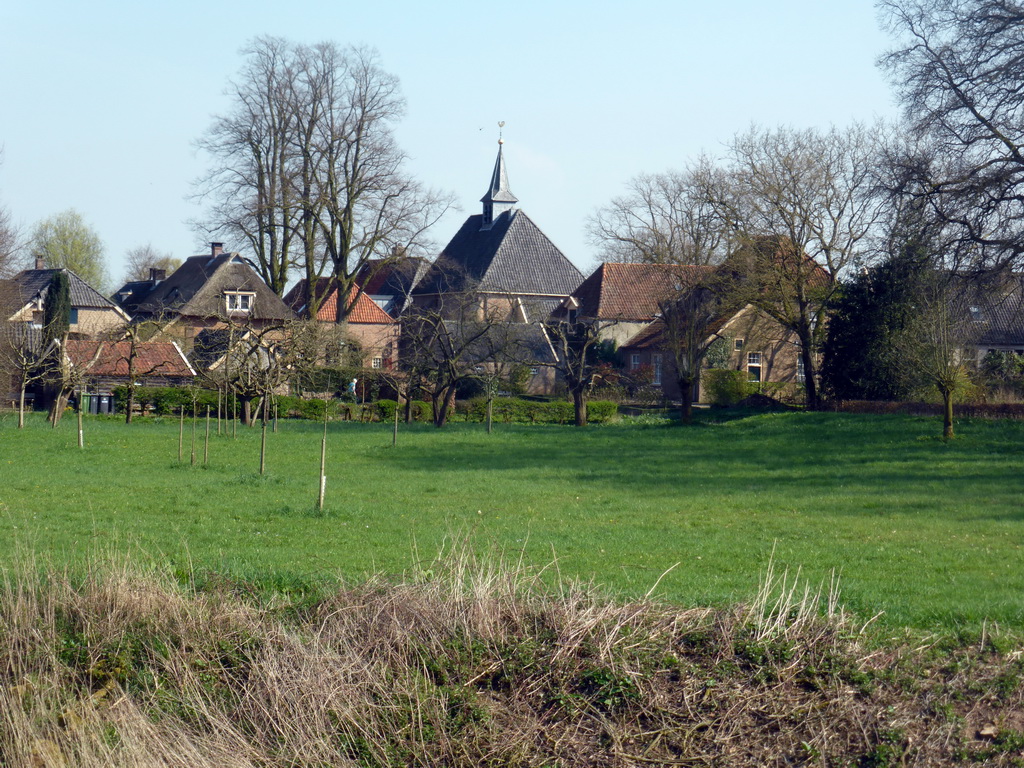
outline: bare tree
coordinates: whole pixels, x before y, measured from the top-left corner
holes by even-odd
[[[714,343],[720,338],[718,332],[722,325],[742,307],[742,295],[737,293],[731,276],[728,272],[716,271],[699,272],[691,271],[680,275],[679,289],[676,295],[661,302],[661,322],[664,327],[663,336],[666,348],[673,362],[681,399],[680,418],[684,424],[691,423],[694,391],[699,381],[705,358]]]
[[[8,278],[18,271],[17,259],[21,246],[20,232],[14,225],[10,211],[6,208],[0,206],[0,279]]]
[[[372,259],[380,266],[421,246],[425,231],[451,206],[451,196],[426,190],[405,173],[405,157],[394,140],[393,127],[405,109],[396,78],[382,69],[376,51],[327,43],[301,47],[277,38],[257,38],[246,52],[249,60],[232,89],[234,114],[215,124],[199,144],[218,161],[198,186],[215,200],[211,227],[243,236],[251,245],[266,281],[282,294],[290,267],[298,266],[311,287],[327,272],[339,291],[339,321],[344,321],[357,274]],[[308,315],[313,318],[326,293],[311,292]]]
[[[674,288],[660,300],[661,317],[659,322],[662,344],[674,361],[682,400],[681,417],[684,422],[691,421],[694,386],[699,378],[702,360],[714,338],[713,327],[727,307],[737,308],[735,282],[727,273],[719,274],[715,270],[741,242],[737,228],[715,199],[724,188],[723,172],[706,157],[684,171],[638,176],[629,183],[629,194],[615,199],[590,220],[590,237],[601,247],[605,258],[668,265]]]
[[[554,366],[573,400],[575,427],[587,426],[587,403],[597,381],[600,369],[596,353],[603,336],[602,332],[614,325],[618,321],[570,319],[566,317],[556,317],[549,320],[544,327],[555,353]]]
[[[1009,260],[1019,262],[1024,250],[1024,197],[1021,190],[1024,179],[1024,6],[1016,0],[878,0],[884,27],[897,39],[896,47],[880,58],[879,64],[888,74],[903,105],[908,126],[918,147],[925,147],[925,161],[898,160],[915,183],[906,186],[954,230],[960,245],[971,243],[976,264],[985,268]]]
[[[20,230],[15,226],[10,212],[6,207],[0,206],[0,279],[8,278],[18,271],[17,262],[22,243]],[[4,150],[0,146],[0,161]]]
[[[25,403],[27,390],[35,383],[43,380],[47,372],[46,367],[40,364],[41,342],[41,334],[27,323],[19,322],[0,322],[0,374],[6,387],[8,382],[17,388],[19,394],[18,405],[18,429],[24,428]]]
[[[629,182],[627,194],[616,198],[595,213],[588,222],[588,231],[593,242],[601,248],[601,259],[606,261],[635,262],[656,264],[701,265],[720,263],[730,251],[734,230],[726,225],[708,190],[721,173],[708,158],[702,158],[687,170],[637,176]]]
[[[157,251],[150,243],[142,246],[132,248],[127,251],[125,257],[126,267],[125,282],[146,280],[150,277],[152,269],[158,269],[170,274],[182,264],[182,260],[174,257],[171,253]]]
[[[535,327],[508,322],[506,314],[496,307],[485,313],[476,294],[469,292],[462,294],[449,294],[445,298],[443,307],[414,307],[403,324],[401,361],[410,379],[431,397],[434,425],[441,428],[447,423],[459,386],[470,381],[483,379],[498,366],[531,354],[531,342],[540,337]]]
[[[749,301],[797,336],[804,368],[807,405],[817,407],[817,354],[824,332],[826,306],[839,286],[837,278],[866,256],[882,209],[875,188],[878,136],[877,131],[857,125],[845,130],[752,129],[734,138],[730,146],[731,163],[726,176],[709,188],[709,194],[722,217],[734,228],[740,239],[740,247],[729,259],[730,266],[747,291]]]
[[[897,336],[895,347],[902,364],[929,383],[943,400],[943,438],[954,437],[954,399],[958,391],[970,381],[970,371],[976,361],[970,360],[969,351],[980,332],[981,327],[972,316],[969,300],[972,284],[951,273],[931,269],[918,276],[916,282],[914,309],[905,326]]]
[[[292,249],[296,239],[299,209],[292,178],[297,151],[295,131],[297,118],[292,83],[295,77],[293,45],[281,38],[261,37],[252,41],[242,52],[247,58],[238,78],[229,84],[227,91],[232,101],[231,112],[213,123],[198,145],[214,159],[215,165],[196,182],[203,196],[212,198],[213,205],[207,230],[234,241],[248,243],[263,278],[279,295],[283,294],[290,270],[298,261]]]

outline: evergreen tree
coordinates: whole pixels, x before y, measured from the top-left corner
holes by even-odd
[[[54,340],[63,339],[69,331],[72,306],[70,295],[70,282],[67,274],[63,269],[54,273],[48,288],[44,305],[43,328],[43,345],[45,350]]]
[[[919,239],[913,239],[898,253],[844,285],[832,304],[832,313],[823,350],[822,383],[829,397],[842,400],[905,400],[920,383],[917,372],[908,369],[899,358],[897,340],[908,326],[913,315],[921,277],[929,269],[926,252]]]

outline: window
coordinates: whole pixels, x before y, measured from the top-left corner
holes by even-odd
[[[760,352],[749,352],[747,356],[748,381],[761,382],[762,369],[761,364],[762,360]]]
[[[661,386],[662,382],[662,368],[663,366],[661,354],[653,354],[652,359],[653,373],[652,384]]]
[[[372,357],[371,367],[374,369],[379,369],[383,368],[383,357]]]
[[[232,292],[225,292],[225,298],[227,311],[232,312],[247,312],[251,311],[255,295],[254,293]]]
[[[79,321],[78,312],[78,308],[71,308],[69,318],[69,325],[77,325]]]
[[[734,347],[735,351],[742,351],[744,344],[744,338],[736,338],[734,343]]]
[[[640,353],[633,353],[630,357],[630,366],[631,370],[637,370],[640,366]]]
[[[536,376],[539,372],[539,368],[537,367],[532,367],[529,369],[531,377],[532,376]]]
[[[802,357],[797,359],[797,366],[796,377],[798,382],[804,382],[806,377],[805,370],[804,362]]]

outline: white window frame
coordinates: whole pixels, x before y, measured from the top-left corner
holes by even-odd
[[[663,362],[663,356],[660,354],[653,354],[652,358],[653,373],[652,384],[659,386],[662,384]]]
[[[383,369],[383,357],[373,357],[371,361],[371,367],[374,369]]]
[[[747,352],[747,364],[748,380],[762,382],[762,356],[761,352]]]
[[[632,353],[630,360],[630,370],[636,370],[640,368],[641,362],[641,357],[639,353]]]
[[[239,313],[251,313],[255,297],[255,292],[229,291],[224,292],[225,300],[225,305],[228,312]]]

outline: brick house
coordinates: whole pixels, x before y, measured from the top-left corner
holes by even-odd
[[[374,301],[365,291],[355,286],[346,299],[347,314],[340,324],[346,336],[358,346],[363,367],[375,369],[391,369],[397,364],[400,323]],[[338,286],[332,286],[330,278],[321,278],[315,285],[315,295],[327,294],[319,306],[315,319],[319,322],[333,325],[338,324]],[[296,314],[306,316],[309,299],[307,281],[303,278],[284,296],[284,301]],[[388,306],[398,306],[393,297],[389,297]]]
[[[152,321],[158,328],[158,338],[177,342],[187,354],[191,352],[196,336],[202,331],[232,326],[260,331],[283,327],[288,321],[296,319],[296,315],[264,281],[250,262],[237,253],[223,251],[222,243],[211,243],[211,253],[190,257],[165,280],[158,270],[151,274],[151,280],[126,284],[114,297],[133,309],[133,318],[137,321]]]
[[[13,277],[11,283],[20,295],[16,301],[7,300],[8,308],[4,310],[5,320],[14,323],[24,323],[36,328],[42,328],[44,307],[49,285],[55,273],[62,271],[68,275],[71,310],[69,337],[85,339],[107,335],[112,331],[128,322],[129,316],[124,310],[70,270],[49,269],[42,267],[42,259],[37,259],[35,269],[24,270]]]

